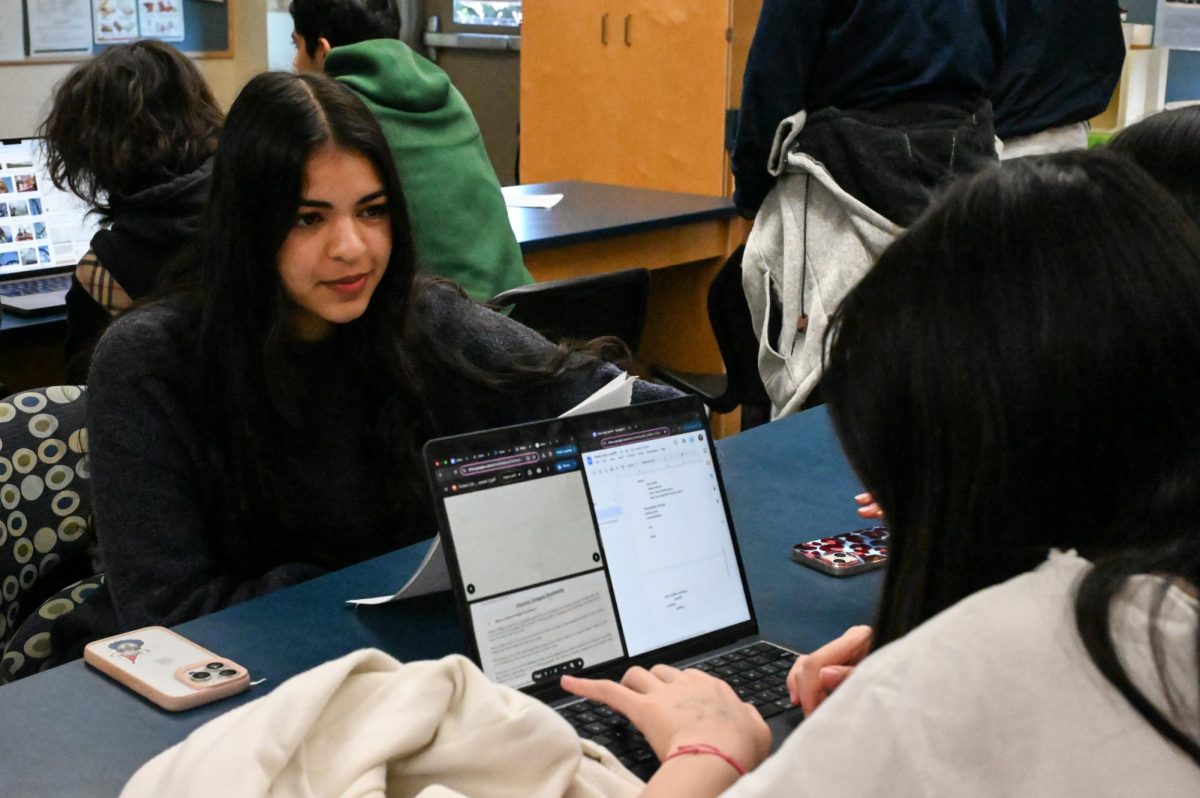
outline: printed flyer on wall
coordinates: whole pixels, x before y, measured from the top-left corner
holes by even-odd
[[[30,55],[90,54],[92,45],[92,26],[89,11],[89,0],[26,0]]]
[[[16,3],[0,3],[0,60],[19,60],[25,58],[26,54],[24,38],[24,10],[20,2]]]
[[[94,27],[94,43],[99,44],[109,44],[133,41],[139,37],[137,5],[135,0],[92,0]]]
[[[182,41],[184,37],[184,29],[183,0],[138,0],[138,11],[140,27],[142,36],[167,41]]]
[[[1154,44],[1158,47],[1170,49],[1200,50],[1200,0],[1158,0],[1155,24]]]

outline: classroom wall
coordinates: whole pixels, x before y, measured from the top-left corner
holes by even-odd
[[[229,0],[233,17],[233,44],[235,56],[231,59],[198,59],[197,64],[212,88],[219,103],[227,109],[248,78],[267,68],[267,41],[266,20],[262,0]],[[6,110],[0,121],[0,139],[31,135],[45,116],[54,86],[76,65],[72,63],[60,64],[30,63],[0,66],[0,106]]]
[[[1200,51],[1172,51],[1169,57],[1166,93],[1166,102],[1170,103],[1200,100]],[[1128,22],[1154,25],[1158,0],[1123,0],[1122,6],[1128,9]]]

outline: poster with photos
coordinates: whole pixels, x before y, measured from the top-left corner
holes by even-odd
[[[1158,0],[1155,22],[1154,43],[1157,47],[1171,49],[1200,50],[1200,0]]]
[[[167,41],[182,41],[184,37],[184,29],[183,0],[137,0],[139,23],[142,36]]]
[[[95,44],[110,44],[134,41],[139,37],[137,0],[92,0],[94,39]]]

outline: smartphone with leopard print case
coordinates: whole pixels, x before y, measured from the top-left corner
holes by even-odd
[[[875,526],[796,544],[792,550],[792,559],[801,564],[833,576],[842,577],[880,568],[886,564],[888,553],[888,531],[886,526]]]

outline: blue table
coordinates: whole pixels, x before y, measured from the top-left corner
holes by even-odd
[[[243,696],[180,714],[163,712],[77,661],[0,689],[0,718],[6,726],[0,751],[0,793],[7,798],[115,795],[143,762],[179,741],[200,724],[271,689],[294,674],[361,647],[376,646],[403,660],[430,658],[465,649],[450,593],[443,593],[395,604],[354,610],[343,605],[345,599],[390,594],[407,579],[424,555],[422,543],[184,624],[177,630],[197,642],[248,667],[253,677],[268,680]],[[765,637],[808,651],[854,624],[869,621],[881,580],[878,572],[838,580],[790,562],[790,546],[800,541],[860,526],[851,498],[859,489],[842,456],[822,408],[718,441],[718,449],[758,618]]]

